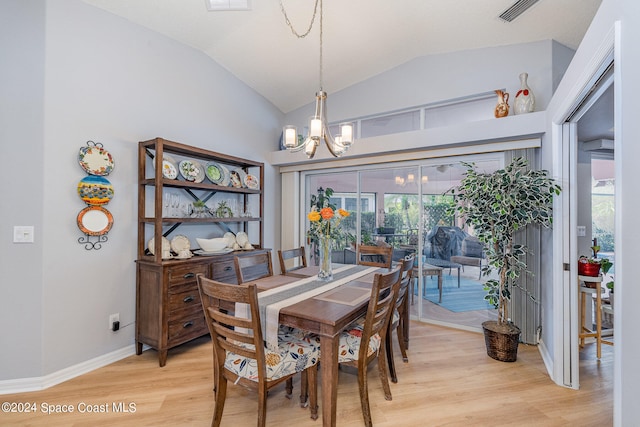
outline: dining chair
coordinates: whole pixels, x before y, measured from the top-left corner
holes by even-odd
[[[341,333],[338,352],[338,363],[357,368],[360,399],[365,425],[372,426],[367,383],[367,366],[378,357],[379,359],[377,364],[386,400],[392,400],[391,392],[388,379],[388,364],[386,357],[385,345],[389,323],[400,283],[400,269],[396,268],[388,273],[377,273],[374,277],[371,294],[364,322],[363,324],[357,322]]]
[[[397,377],[393,352],[393,343],[392,336],[394,331],[396,331],[400,350],[402,355],[403,362],[408,363],[407,347],[408,343],[408,330],[409,324],[408,320],[409,314],[408,298],[410,285],[413,278],[413,268],[415,255],[411,254],[402,260],[400,269],[401,277],[393,312],[390,320],[390,324],[387,330],[386,349],[387,357],[391,381],[397,384]]]
[[[376,246],[378,245],[356,245],[356,263],[359,265],[383,267],[391,269],[392,263],[393,247],[384,245]]]
[[[278,332],[278,350],[266,348],[263,338],[257,295],[257,288],[255,284],[243,284],[239,285],[227,284],[205,278],[202,274],[198,274],[197,279],[201,300],[213,347],[215,398],[214,412],[211,426],[219,427],[223,413],[228,380],[256,392],[258,396],[258,427],[265,426],[267,392],[276,385],[289,380],[299,372],[306,378],[307,389],[301,388],[301,407],[307,406],[307,392],[312,419],[318,418],[317,394],[317,363],[319,359],[320,348],[316,341],[290,333]],[[250,319],[242,318],[226,312],[223,303],[230,304],[241,303],[249,305]],[[287,386],[287,398],[291,398],[291,391]]]
[[[264,277],[273,276],[273,272],[271,252],[269,251],[247,255],[237,256],[234,257],[234,263],[236,274],[238,284]]]
[[[278,256],[280,265],[281,273],[286,275],[297,276],[294,270],[298,270],[302,268],[307,267],[307,264],[304,245],[300,247],[292,249],[284,250],[278,250]],[[294,260],[293,266],[287,267],[287,260]]]

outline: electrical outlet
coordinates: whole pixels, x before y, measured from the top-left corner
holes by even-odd
[[[119,313],[114,313],[109,316],[109,322],[108,329],[110,330],[114,330],[114,322],[119,322]]]

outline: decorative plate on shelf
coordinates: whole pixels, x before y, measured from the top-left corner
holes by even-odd
[[[224,186],[229,186],[231,181],[229,169],[224,165],[220,164],[221,169],[222,168],[224,175],[223,179],[222,180],[219,185]]]
[[[77,191],[81,199],[88,205],[103,205],[108,203],[113,198],[114,192],[113,186],[105,177],[94,175],[89,175],[81,180],[78,184]]]
[[[179,171],[185,180],[192,182],[199,183],[203,181],[205,177],[205,169],[198,161],[194,160],[182,160],[179,164]]]
[[[169,252],[171,248],[171,244],[167,238],[163,236],[162,238],[161,249],[162,247],[162,252]],[[155,239],[153,236],[148,242],[147,247],[149,251],[152,255],[154,255],[155,247]]]
[[[94,145],[90,145],[80,148],[78,156],[78,162],[85,172],[91,175],[106,176],[111,173],[114,167],[114,162],[110,153],[99,144],[93,143],[90,141]]]
[[[96,236],[107,234],[110,230],[113,224],[113,216],[108,210],[100,206],[89,206],[80,211],[77,217],[77,224],[80,230],[87,235]]]
[[[197,249],[193,251],[194,254],[200,256],[210,256],[227,254],[233,252],[233,248],[224,248],[224,249],[217,251],[205,251],[201,249]]]
[[[171,157],[167,155],[164,155],[162,165],[162,173],[165,178],[170,179],[177,179],[178,175],[178,169],[177,162]]]
[[[230,185],[235,188],[240,188],[244,187],[242,177],[239,173],[238,170],[232,170],[230,173]]]
[[[255,176],[251,174],[247,174],[244,179],[244,183],[247,188],[256,190],[259,189],[259,179]]]
[[[218,163],[214,162],[208,162],[205,167],[205,172],[208,179],[213,183],[218,185],[224,180],[225,174],[223,169]]]
[[[170,245],[171,249],[176,253],[179,254],[183,251],[188,250],[191,248],[190,243],[190,241],[186,236],[182,235],[177,235],[171,240]]]

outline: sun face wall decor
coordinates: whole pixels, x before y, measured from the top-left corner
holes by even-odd
[[[114,195],[114,188],[106,177],[113,171],[114,162],[110,153],[104,149],[102,144],[87,140],[86,146],[80,148],[78,155],[78,163],[88,176],[80,180],[77,186],[78,195],[87,206],[78,213],[77,220],[77,226],[85,234],[78,239],[78,243],[84,244],[86,250],[99,250],[108,239],[107,234],[113,226],[113,216],[104,206],[110,202]]]

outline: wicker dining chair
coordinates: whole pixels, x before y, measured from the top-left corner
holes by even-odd
[[[305,378],[308,389],[301,387],[301,407],[306,406],[307,394],[312,419],[318,418],[317,392],[317,365],[320,349],[317,341],[288,332],[286,328],[281,328],[278,337],[278,349],[267,348],[264,343],[260,320],[256,284],[226,284],[209,279],[199,274],[197,280],[202,304],[213,346],[215,397],[214,413],[211,425],[215,427],[220,425],[225,403],[228,382],[240,385],[256,392],[258,396],[258,427],[264,427],[266,422],[266,402],[268,390],[283,382],[291,380],[294,375],[300,372]],[[250,319],[243,318],[227,313],[223,306],[237,303],[243,303],[249,305]],[[287,397],[290,399],[291,391],[287,386]]]

